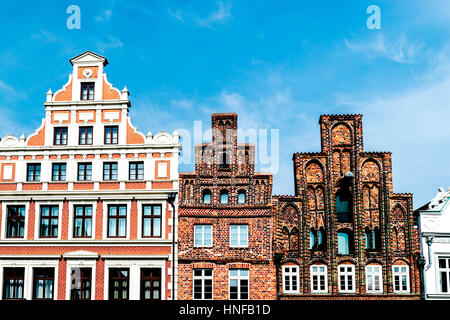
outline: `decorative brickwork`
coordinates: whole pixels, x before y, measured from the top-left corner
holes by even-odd
[[[421,299],[418,260],[420,252],[417,226],[413,218],[411,194],[394,194],[392,190],[392,177],[391,154],[387,152],[363,152],[362,115],[323,115],[320,119],[322,149],[321,153],[294,153],[295,189],[295,196],[274,196],[273,203],[275,222],[274,249],[278,270],[279,279],[278,290],[282,299]],[[294,292],[287,292],[283,284],[283,266],[298,266],[299,285]],[[394,286],[393,265],[406,266],[408,271],[408,290],[400,290]],[[324,292],[318,293],[317,280],[311,273],[314,265],[326,266]],[[378,266],[381,277],[379,290],[375,293],[369,283],[375,283],[375,278],[368,278],[366,266]],[[350,287],[344,288],[339,266],[349,266],[354,269],[353,280]]]
[[[33,135],[28,139],[27,145],[30,146],[43,146],[45,141],[45,124],[43,124],[41,128]]]
[[[130,123],[130,120],[128,120],[127,125],[127,144],[142,144],[146,141],[144,141],[144,137],[139,133],[137,131]]]
[[[213,143],[196,145],[195,149],[196,169],[194,173],[180,173],[179,240],[179,279],[178,283],[179,299],[193,299],[193,277],[194,269],[212,269],[213,279],[212,299],[230,299],[230,270],[235,269],[248,270],[250,299],[276,299],[275,269],[271,259],[272,216],[271,209],[272,174],[254,173],[254,146],[249,144],[237,144],[237,114],[212,114]],[[194,225],[212,225],[212,241],[210,246],[200,247],[194,245]],[[230,225],[248,225],[248,244],[241,247],[233,247],[230,242],[231,233]],[[221,203],[220,198],[227,192],[228,203]]]

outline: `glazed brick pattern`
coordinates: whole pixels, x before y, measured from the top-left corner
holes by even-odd
[[[273,247],[280,276],[283,264],[295,264],[299,266],[300,294],[284,294],[281,280],[278,288],[282,299],[421,299],[418,259],[420,254],[418,235],[418,229],[413,216],[411,194],[394,194],[392,186],[392,161],[390,152],[367,152],[363,150],[362,115],[323,115],[320,119],[322,149],[317,153],[294,153],[295,196],[274,196],[273,201],[273,209],[275,229]],[[310,268],[314,264],[326,264],[328,269],[328,294],[319,295],[311,293]],[[338,268],[339,264],[353,264],[355,269],[356,294],[339,294]],[[366,293],[366,282],[365,267],[369,264],[376,264],[382,266],[383,280],[383,294],[377,295]],[[409,265],[410,274],[410,292],[406,294],[394,293],[393,283],[392,266],[397,264]],[[348,221],[339,221],[337,217],[335,196],[346,189],[351,195],[351,204],[352,218]],[[338,232],[343,230],[354,236],[349,245],[354,247],[353,252],[343,255],[338,254]],[[377,250],[365,250],[365,230],[373,231],[379,229],[379,246]],[[310,249],[310,231],[317,232],[320,227],[324,232],[324,247]]]
[[[212,122],[213,136],[212,143],[196,145],[196,171],[192,173],[184,173],[180,175],[180,186],[178,228],[178,291],[179,299],[193,299],[192,292],[193,268],[213,268],[214,299],[220,300],[229,299],[229,269],[238,268],[249,269],[250,299],[276,299],[276,287],[275,268],[272,262],[272,211],[271,207],[272,175],[254,172],[254,146],[249,144],[237,144],[237,114],[228,114],[212,114]],[[194,228],[195,224],[211,224],[213,232],[211,247],[204,248],[194,247]],[[230,224],[248,224],[248,247],[230,247]],[[220,204],[220,194],[226,190],[229,200],[227,204]],[[203,203],[203,195],[206,191],[211,193],[211,202],[207,204]],[[245,204],[238,203],[238,193],[245,190]],[[225,149],[227,153],[228,166],[223,166],[222,156],[219,156]]]

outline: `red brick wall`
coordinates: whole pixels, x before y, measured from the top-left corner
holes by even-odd
[[[328,266],[328,295],[321,295],[319,299],[340,298],[346,299],[350,294],[340,294],[338,288],[338,264],[349,263],[355,265],[356,293],[350,296],[359,299],[372,299],[374,295],[367,294],[365,286],[366,279],[365,266],[369,264],[378,264],[382,266],[384,289],[381,299],[420,299],[420,281],[417,260],[420,253],[416,226],[413,218],[411,194],[393,194],[392,189],[392,177],[391,154],[387,152],[367,152],[363,150],[362,115],[323,115],[320,119],[322,148],[320,153],[294,153],[295,189],[295,196],[274,196],[273,203],[276,231],[274,235],[274,252],[281,257],[279,272],[281,273],[283,263],[296,263],[300,268],[300,295],[282,295],[282,298],[303,299],[318,299],[317,295],[311,294],[310,283],[310,266],[319,262]],[[399,258],[409,265],[411,293],[406,295],[393,294],[392,266]],[[339,221],[336,209],[336,195],[343,190],[347,190],[351,195],[351,206],[352,218],[347,222]],[[337,251],[338,244],[337,233],[343,229],[348,231],[354,236],[349,245],[354,247],[353,253],[340,255]],[[365,250],[365,232],[367,228],[372,232],[375,228],[379,228],[381,244],[376,250]],[[319,227],[323,228],[325,239],[325,247],[310,249],[310,231],[317,232]],[[404,233],[394,240],[393,227],[404,228]],[[400,242],[401,250],[395,250],[396,242]],[[344,176],[350,171],[354,177]],[[399,210],[398,204],[404,209]]]
[[[204,268],[213,269],[213,300],[225,300],[229,299],[229,270],[233,268],[233,265],[228,265],[208,263],[202,264],[180,264],[178,270],[179,274],[178,283],[179,281],[178,292],[178,300],[193,300],[193,272],[194,268]],[[249,284],[250,300],[272,300],[276,299],[276,288],[275,267],[271,264],[245,264],[245,268],[249,270]]]
[[[237,144],[237,114],[216,114],[212,116],[213,139],[212,143],[196,145],[196,172],[180,174],[180,180],[178,230],[178,265],[179,277],[178,281],[179,299],[192,299],[192,279],[193,267],[206,267],[214,269],[213,274],[214,299],[228,299],[229,291],[228,268],[239,265],[249,269],[251,299],[276,299],[275,268],[271,262],[272,230],[273,223],[271,206],[272,174],[254,173],[254,146],[250,144]],[[194,224],[211,224],[213,229],[213,242],[210,248],[194,248]],[[230,224],[248,224],[248,248],[230,248]],[[211,190],[211,204],[203,204],[202,195],[206,189]],[[220,203],[220,193],[227,189],[229,201],[226,205]],[[237,203],[239,190],[246,190],[245,204]],[[225,149],[228,154],[228,166],[224,168],[220,155]],[[225,135],[226,145],[222,144],[221,134]]]

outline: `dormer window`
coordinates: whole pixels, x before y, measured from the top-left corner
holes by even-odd
[[[94,90],[95,84],[92,82],[87,82],[85,83],[81,83],[81,100],[94,100]]]

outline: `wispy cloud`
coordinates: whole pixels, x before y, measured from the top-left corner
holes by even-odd
[[[107,41],[98,41],[97,44],[96,44],[99,51],[99,52],[103,53],[108,49],[112,49],[123,48],[124,46],[120,39],[110,35],[107,36]]]
[[[417,62],[417,59],[421,50],[424,46],[424,43],[414,44],[409,42],[405,35],[401,35],[395,41],[388,41],[383,33],[377,33],[373,38],[357,41],[351,41],[345,38],[345,44],[347,48],[355,52],[363,54],[370,58],[382,57],[404,64],[409,64]]]
[[[228,19],[232,17],[231,10],[232,7],[230,3],[218,2],[217,4],[217,8],[206,17],[204,18],[200,18],[196,21],[199,26],[206,27],[210,27],[215,24],[218,23],[223,23],[227,21]]]
[[[15,96],[16,92],[15,89],[9,85],[7,85],[4,81],[0,80],[0,92],[10,95],[10,94],[14,94]]]
[[[173,11],[170,9],[168,9],[168,12],[169,14],[173,19],[178,21],[182,23],[186,23],[185,22],[182,16],[182,12],[179,10]]]
[[[100,12],[95,18],[96,21],[103,22],[108,22],[112,16],[113,12],[113,11],[112,7],[111,9],[106,9]]]

